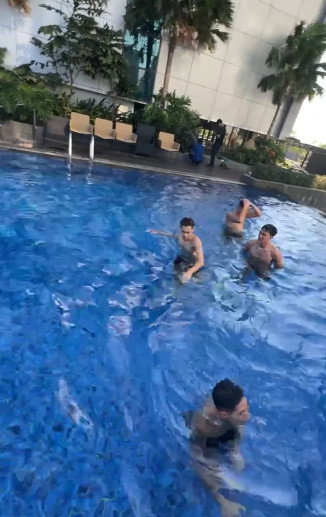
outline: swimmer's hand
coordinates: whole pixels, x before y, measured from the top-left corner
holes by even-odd
[[[147,228],[146,233],[157,234],[161,233],[157,230],[153,229],[148,229]]]
[[[243,470],[245,467],[245,461],[242,455],[238,452],[235,452],[235,451],[230,454],[231,461],[233,466],[235,470],[239,472]]]
[[[183,274],[180,278],[181,283],[186,283],[190,280],[192,276],[192,272],[190,271],[188,271],[184,273]]]
[[[247,510],[244,506],[237,503],[231,501],[223,497],[222,497],[219,502],[220,502],[221,516],[224,517],[239,517],[241,516],[240,512]]]

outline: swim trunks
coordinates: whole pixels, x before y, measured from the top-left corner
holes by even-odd
[[[232,229],[227,226],[225,226],[224,229],[224,233],[225,237],[231,238],[229,237],[242,238],[243,236],[243,231],[237,231]]]

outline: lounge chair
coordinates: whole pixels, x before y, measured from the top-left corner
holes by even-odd
[[[70,121],[69,142],[69,157],[73,156],[72,155],[72,133],[82,134],[83,135],[90,135],[90,147],[89,156],[92,161],[94,157],[94,141],[93,126],[90,122],[90,119],[88,115],[85,115],[74,112],[72,112]]]
[[[105,140],[115,139],[116,135],[116,131],[113,127],[113,122],[105,119],[97,118],[95,119],[94,132],[95,137],[98,137]]]
[[[159,135],[158,140],[158,144],[161,149],[172,152],[178,152],[180,149],[180,143],[175,142],[174,137],[175,139],[175,135],[163,132],[160,132]]]
[[[64,117],[56,116],[48,118],[45,126],[43,130],[43,145],[53,148],[61,149],[66,151],[68,143],[69,123],[69,119]]]
[[[116,140],[135,144],[137,141],[137,136],[132,130],[132,125],[117,122],[116,125]]]
[[[109,120],[98,118],[95,119],[94,130],[94,136],[96,141],[96,137],[104,141],[111,141],[115,140],[116,136],[116,131],[113,127],[113,122]],[[95,146],[95,141],[94,143]]]
[[[148,156],[153,156],[155,153],[154,137],[155,135],[155,127],[145,124],[138,123],[137,128],[137,141],[135,149],[135,154],[138,154]]]

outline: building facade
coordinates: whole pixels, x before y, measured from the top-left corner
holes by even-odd
[[[204,50],[199,52],[181,47],[177,47],[173,62],[169,90],[191,98],[193,108],[197,110],[204,120],[215,120],[221,117],[226,124],[261,133],[267,132],[275,111],[270,94],[260,92],[257,88],[260,79],[269,72],[265,65],[265,60],[272,46],[281,42],[301,20],[307,23],[325,19],[326,0],[233,0],[234,8],[234,20],[227,43],[218,42],[214,53]],[[16,11],[3,0],[0,6],[0,46],[8,48],[7,65],[13,67],[39,58],[37,49],[30,44],[31,37],[36,36],[39,26],[59,22],[59,16],[40,7],[37,0],[31,0],[31,16]],[[85,76],[79,76],[75,85],[79,97],[102,96],[108,91],[108,85],[99,78],[94,81]],[[114,29],[123,29],[123,18],[127,0],[109,0],[105,19]],[[163,40],[155,64],[156,72],[151,85],[156,93],[162,87],[167,57],[167,42]],[[300,107],[298,103],[280,113],[283,130],[282,136],[289,136]],[[48,3],[60,6],[66,5],[65,0],[49,0]]]

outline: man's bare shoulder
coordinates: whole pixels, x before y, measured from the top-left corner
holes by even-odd
[[[202,242],[200,238],[196,235],[194,235],[193,238],[193,244],[197,247],[202,247]]]
[[[246,250],[248,250],[254,246],[257,245],[258,241],[256,238],[255,240],[251,240],[246,242],[245,247]]]
[[[202,410],[203,415],[207,417],[208,418],[212,418],[216,416],[216,409],[212,402],[206,402]]]

